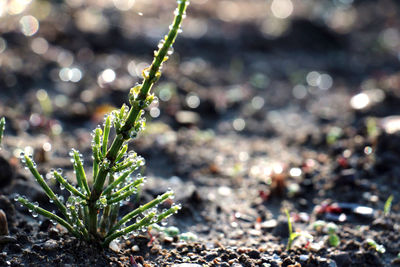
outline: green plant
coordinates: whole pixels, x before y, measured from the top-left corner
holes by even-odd
[[[291,218],[288,210],[286,208],[285,211],[287,218],[288,227],[289,235],[288,242],[286,248],[286,250],[290,250],[295,239],[300,236],[300,233],[295,232],[293,233],[292,223],[291,222]]]
[[[300,236],[304,236],[308,239],[313,240],[313,237],[309,234],[305,232],[293,232],[292,224],[290,215],[288,210],[286,209],[285,208],[286,217],[287,215],[288,230],[289,234],[288,241],[286,248],[286,250],[290,250],[292,247],[294,240]]]
[[[3,116],[0,120],[0,145],[1,145],[4,132],[5,128],[5,123],[6,125],[5,119]]]
[[[145,127],[144,111],[155,99],[154,95],[149,93],[154,83],[160,78],[162,65],[172,53],[172,46],[177,36],[181,31],[180,26],[189,2],[188,0],[178,0],[178,6],[174,13],[175,17],[168,34],[158,45],[158,50],[154,52],[154,58],[152,64],[143,71],[143,82],[130,90],[129,97],[130,107],[124,104],[119,110],[115,110],[106,116],[102,128],[98,127],[93,131],[92,152],[93,163],[92,170],[93,184],[89,186],[87,176],[84,170],[82,156],[77,150],[72,149],[70,154],[77,182],[77,186],[72,185],[62,174],[62,170],[51,170],[47,177],[56,179],[59,183],[61,189],[67,189],[71,194],[65,204],[52,190],[38,171],[31,155],[21,154],[21,160],[29,170],[50,199],[58,207],[64,219],[38,206],[38,203],[32,203],[22,196],[15,196],[16,200],[29,209],[34,217],[40,214],[62,225],[72,234],[78,238],[85,240],[99,242],[106,248],[112,240],[136,231],[145,230],[151,225],[159,222],[180,210],[180,205],[174,205],[170,208],[159,212],[156,207],[169,198],[173,199],[174,193],[169,191],[123,216],[120,220],[117,220],[120,204],[125,200],[137,192],[140,186],[145,182],[145,178],[138,174],[135,180],[131,177],[132,173],[145,164],[144,159],[132,151],[128,151],[127,142],[135,138],[140,131]],[[113,141],[109,142],[111,132],[115,134]],[[131,222],[129,226],[124,225]]]
[[[386,201],[384,205],[384,215],[387,216],[390,214],[392,204],[393,200],[393,195],[390,195]]]
[[[378,252],[382,254],[386,252],[386,250],[384,246],[377,243],[373,239],[369,238],[366,241],[366,242],[369,246],[373,248]]]
[[[332,223],[328,223],[326,227],[327,228],[328,236],[328,241],[329,245],[333,247],[337,247],[340,243],[340,239],[339,237],[336,233],[338,230],[338,228],[336,224]]]

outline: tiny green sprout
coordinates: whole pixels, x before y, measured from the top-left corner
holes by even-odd
[[[161,226],[157,224],[154,224],[151,228],[160,233],[164,233],[166,236],[173,237],[177,236],[181,233],[180,232],[179,228],[175,227],[176,226],[171,226],[167,227]]]
[[[288,242],[286,248],[286,250],[290,250],[292,247],[294,240],[299,237],[302,236],[306,237],[308,239],[312,240],[313,238],[311,235],[305,232],[293,232],[292,224],[290,215],[288,210],[286,208],[285,211],[287,218],[288,227],[289,235]]]
[[[333,247],[337,247],[340,243],[340,239],[339,237],[336,233],[332,232],[333,233],[329,233],[328,239],[329,245]]]
[[[382,254],[386,252],[386,250],[384,246],[377,243],[372,239],[368,238],[366,241],[369,246],[373,248],[378,252]]]
[[[384,205],[384,214],[385,216],[389,216],[389,215],[391,211],[392,202],[394,197],[392,196],[394,195],[390,195],[386,201]]]
[[[326,226],[328,233],[328,241],[329,245],[333,247],[337,247],[340,243],[340,239],[338,235],[336,233],[338,230],[338,228],[336,224],[332,223],[328,223]]]
[[[179,235],[179,237],[181,240],[188,241],[197,241],[198,237],[194,233],[190,232],[185,232],[187,233],[183,233]]]
[[[161,210],[159,208],[162,203],[174,197],[174,192],[170,190],[119,218],[119,209],[125,201],[129,201],[132,195],[138,198],[141,187],[147,179],[137,172],[145,163],[144,159],[133,151],[128,151],[128,142],[135,138],[145,127],[144,109],[157,99],[150,91],[156,81],[160,78],[162,65],[172,53],[172,47],[178,34],[181,30],[181,24],[190,0],[177,0],[178,6],[174,12],[175,16],[169,32],[160,42],[151,65],[143,71],[143,82],[131,89],[129,95],[130,106],[123,104],[121,108],[105,116],[103,126],[95,129],[92,134],[92,155],[93,163],[91,176],[85,173],[83,155],[73,148],[69,154],[77,181],[77,185],[71,184],[63,174],[61,169],[52,170],[44,177],[57,180],[61,190],[67,190],[70,194],[66,202],[49,187],[43,176],[39,173],[31,155],[21,153],[20,157],[22,162],[30,172],[45,192],[50,202],[55,204],[60,212],[59,215],[39,207],[38,203],[33,203],[23,196],[16,195],[14,199],[18,201],[30,211],[34,217],[41,215],[63,226],[73,235],[82,240],[99,243],[104,247],[108,247],[111,241],[117,238],[141,231],[145,231],[152,225],[160,223],[175,213],[181,208],[180,204],[173,204],[170,208]],[[0,143],[4,128],[5,121],[3,117],[0,121]],[[172,228],[171,234],[177,234]],[[93,182],[89,184],[89,176]]]
[[[5,128],[5,126],[6,122],[4,117],[3,116],[0,120],[0,145],[1,145],[4,132]]]

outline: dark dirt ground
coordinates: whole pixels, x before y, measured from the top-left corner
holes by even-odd
[[[146,158],[146,168],[142,170],[149,178],[139,198],[141,203],[172,187],[176,193],[175,201],[183,205],[181,212],[168,220],[168,225],[178,227],[182,235],[173,238],[153,230],[120,242],[119,251],[103,250],[72,238],[63,228],[42,217],[35,218],[13,201],[13,193],[23,194],[47,209],[53,209],[42,190],[22,167],[17,157],[21,151],[32,152],[43,174],[54,168],[62,168],[72,178],[72,170],[67,156],[70,148],[78,148],[90,162],[90,132],[101,120],[105,113],[127,101],[127,89],[140,80],[140,72],[151,60],[152,51],[169,26],[175,1],[68,1],[9,1],[3,5],[0,31],[0,115],[7,118],[7,127],[0,158],[0,206],[7,216],[9,236],[0,236],[0,266],[251,266],[400,266],[400,207],[399,203],[400,151],[400,73],[400,4],[395,0],[357,1],[321,0],[249,1],[192,0],[182,34],[175,45],[175,53],[164,68],[164,75],[153,91],[160,97],[159,105],[151,107],[147,128],[130,147]],[[303,234],[287,251],[288,227],[284,209],[289,209],[294,230],[313,236],[308,240]],[[340,241],[336,247],[329,243],[328,227],[335,228]],[[390,214],[384,215],[384,204],[390,195],[394,196]],[[125,212],[140,204],[131,200],[123,207]],[[121,10],[132,2],[134,6],[128,11]],[[373,247],[367,239],[373,239],[379,247]],[[67,194],[54,185],[57,194]],[[35,19],[39,20],[39,30],[35,30]]]

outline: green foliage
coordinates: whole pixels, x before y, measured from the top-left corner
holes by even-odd
[[[390,195],[386,201],[384,205],[384,215],[387,216],[390,214],[393,198],[393,195]]]
[[[333,223],[328,223],[327,225],[328,237],[328,241],[329,245],[333,247],[337,247],[340,243],[340,239],[338,235],[336,233],[338,229],[337,225]]]
[[[128,151],[127,143],[136,137],[145,127],[144,109],[157,99],[154,95],[149,93],[154,83],[160,78],[162,65],[172,52],[172,46],[177,36],[181,31],[180,26],[189,2],[188,0],[178,0],[178,6],[174,13],[175,17],[168,34],[160,42],[151,65],[143,71],[143,82],[130,90],[129,97],[130,106],[124,104],[121,108],[106,115],[102,128],[98,127],[93,131],[92,150],[93,164],[92,169],[93,185],[89,186],[82,156],[77,150],[72,149],[70,153],[71,160],[76,177],[77,185],[72,185],[62,174],[62,169],[52,170],[45,178],[52,178],[57,180],[61,188],[69,191],[70,195],[66,203],[52,191],[41,174],[37,170],[36,165],[30,155],[21,154],[21,160],[45,192],[51,202],[57,206],[63,217],[61,217],[38,206],[38,203],[32,203],[22,196],[16,196],[14,199],[29,209],[34,217],[40,214],[64,226],[73,235],[83,240],[100,242],[106,248],[111,241],[122,236],[142,230],[146,231],[149,226],[158,223],[180,210],[180,205],[172,205],[171,208],[160,211],[156,208],[166,200],[173,198],[174,194],[171,190],[128,213],[117,221],[119,209],[122,203],[140,190],[140,186],[145,182],[145,178],[138,174],[132,178],[133,173],[145,164],[145,160],[133,151]],[[110,143],[110,132],[116,135]]]
[[[295,239],[301,236],[303,236],[310,240],[313,240],[313,236],[306,232],[293,232],[292,224],[290,215],[288,210],[286,209],[285,208],[286,217],[287,215],[288,228],[289,236],[287,246],[286,245],[286,250],[290,250],[292,247],[293,243]]]
[[[288,210],[286,208],[285,211],[287,218],[288,226],[289,236],[287,245],[286,250],[290,250],[295,239],[300,236],[300,233],[294,232],[293,231],[291,220],[291,218]]]
[[[384,252],[385,254],[386,250],[384,246],[377,243],[372,238],[371,240],[370,238],[366,240],[367,244],[373,248],[378,252],[383,254]]]
[[[4,117],[3,116],[0,120],[0,145],[1,145],[4,132],[5,128],[5,126],[6,122]]]

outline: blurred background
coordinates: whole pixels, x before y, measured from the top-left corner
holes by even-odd
[[[400,80],[398,73],[400,63],[399,2],[387,0],[365,1],[341,0],[234,0],[228,1],[192,0],[181,34],[175,46],[175,52],[165,69],[163,77],[154,90],[161,101],[150,108],[150,120],[165,122],[175,128],[188,125],[206,129],[242,132],[248,130],[254,134],[273,134],[280,122],[299,127],[298,111],[312,114],[314,103],[318,104],[318,115],[329,120],[338,109],[322,101],[320,95],[354,94],[361,91],[373,89],[378,102],[386,87],[398,87]],[[43,124],[49,124],[51,133],[57,135],[70,127],[93,127],[105,113],[127,101],[127,90],[141,79],[141,71],[151,63],[153,51],[159,39],[167,32],[176,5],[175,1],[135,0],[110,0],[88,1],[78,0],[54,1],[8,0],[0,2],[0,97],[0,113],[25,117],[11,127],[15,131],[33,131]],[[282,118],[282,114],[281,109],[287,109],[288,118]],[[366,103],[354,103],[362,106]]]

